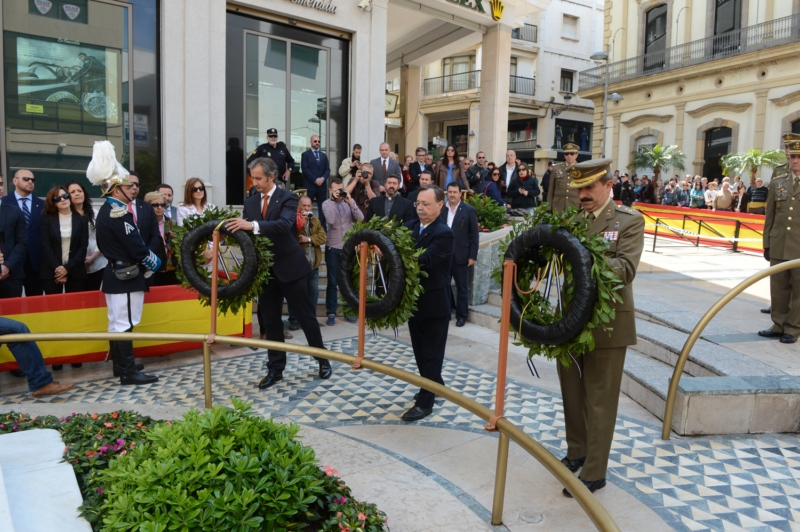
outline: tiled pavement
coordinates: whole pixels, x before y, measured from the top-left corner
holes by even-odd
[[[660,427],[623,417],[618,419],[609,467],[609,479],[642,501],[676,530],[748,530],[753,531],[800,530],[800,439],[797,435],[720,437],[698,439],[673,437],[668,443],[660,440]],[[227,403],[232,395],[251,401],[260,413],[318,427],[357,424],[400,424],[399,416],[410,406],[416,389],[396,379],[364,370],[356,372],[336,363],[333,377],[325,382],[316,378],[317,363],[312,359],[290,355],[283,381],[267,392],[259,391],[255,386],[265,371],[266,351],[213,362],[214,401]],[[202,364],[160,369],[160,383],[144,387],[120,387],[114,378],[80,383],[66,395],[36,400],[25,394],[0,394],[0,404],[79,402],[86,403],[154,404],[172,406],[202,406],[203,392]],[[509,381],[506,417],[559,456],[565,451],[563,415],[560,396],[526,384]],[[492,373],[446,358],[444,370],[445,383],[462,394],[492,407],[495,377]],[[433,413],[420,424],[482,433],[483,422],[467,411],[439,399]],[[411,346],[385,337],[368,338],[367,357],[414,372],[415,366]],[[355,337],[328,342],[328,349],[351,353],[356,349]]]

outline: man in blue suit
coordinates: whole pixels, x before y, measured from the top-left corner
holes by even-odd
[[[320,151],[320,137],[314,134],[311,138],[311,149],[304,152],[301,156],[301,168],[304,178],[304,185],[307,190],[307,196],[313,201],[317,203],[318,215],[321,225],[326,232],[327,228],[325,217],[321,207],[323,202],[327,199],[327,185],[326,181],[330,174],[330,165],[326,154]]]
[[[25,220],[21,210],[15,205],[4,202],[0,205],[0,230],[2,234],[0,241],[0,251],[4,258],[4,262],[0,267],[0,299],[21,297],[25,275],[24,266],[28,255],[27,250],[28,232]]]
[[[298,199],[294,193],[276,186],[274,182],[279,169],[273,160],[265,157],[254,159],[248,166],[257,192],[244,202],[244,217],[227,222],[227,228],[233,232],[240,230],[250,231],[269,238],[273,245],[274,261],[270,271],[270,277],[258,299],[267,341],[284,342],[282,315],[283,299],[287,301],[290,314],[296,318],[305,334],[309,346],[324,349],[319,323],[316,319],[316,312],[308,296],[307,276],[311,271],[311,267],[296,236],[296,222]],[[259,389],[267,389],[283,379],[282,373],[286,365],[286,352],[269,349],[268,353],[267,376],[260,381]],[[327,359],[318,358],[320,379],[328,379],[333,371]]]
[[[454,251],[454,236],[452,230],[440,218],[445,196],[444,191],[435,185],[421,186],[417,195],[416,208],[419,219],[405,223],[416,239],[416,247],[425,250],[418,260],[422,271],[427,273],[428,277],[420,277],[420,284],[424,290],[417,302],[417,310],[408,322],[413,349],[420,376],[444,385],[441,375],[451,311],[450,285],[451,273],[451,263]],[[416,397],[415,406],[402,415],[402,420],[409,422],[418,421],[431,414],[436,394],[422,388]]]
[[[28,237],[27,248],[27,256],[23,266],[24,274],[23,284],[26,296],[43,295],[43,283],[39,276],[43,255],[40,236],[41,216],[44,209],[44,201],[33,194],[35,183],[35,178],[32,172],[26,169],[20,169],[14,174],[13,181],[15,188],[14,192],[2,198],[3,204],[15,206],[21,209],[27,228]]]

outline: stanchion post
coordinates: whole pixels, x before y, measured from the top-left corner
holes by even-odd
[[[509,437],[505,433],[501,432],[499,436],[495,483],[493,501],[491,523],[495,526],[502,525],[503,517],[504,496],[506,481],[509,452]]]
[[[353,369],[361,369],[361,362],[365,355],[366,317],[366,305],[367,291],[366,287],[367,283],[367,267],[369,259],[369,246],[367,242],[361,242],[359,246],[360,265],[359,270],[359,298],[358,321],[358,348],[357,357],[351,367]]]
[[[211,372],[210,344],[206,341],[203,345],[204,382],[205,408],[209,409],[212,408],[212,395]]]
[[[214,343],[217,329],[217,313],[218,303],[217,299],[218,291],[218,276],[217,272],[219,264],[218,260],[219,256],[220,236],[218,227],[213,233],[212,240],[212,258],[211,289],[210,302],[211,300],[210,331],[203,346],[204,372],[205,404],[205,408],[212,408],[212,403],[210,345]]]
[[[652,252],[655,252],[656,246],[657,237],[659,225],[659,219],[657,218],[656,217],[656,221],[654,233],[653,247]]]

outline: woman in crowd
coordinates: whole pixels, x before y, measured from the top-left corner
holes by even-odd
[[[667,185],[661,189],[663,192],[661,196],[660,204],[663,205],[673,206],[676,205],[676,193],[677,185],[674,179],[671,179]]]
[[[174,221],[165,216],[165,212],[167,205],[166,199],[161,192],[151,192],[145,195],[144,201],[150,203],[154,210],[158,224],[160,234],[164,242],[164,252],[158,254],[162,260],[161,269],[154,276],[154,286],[166,286],[178,284],[176,273],[177,258],[173,256],[170,250],[173,234],[172,230]]]
[[[405,155],[405,163],[401,170],[403,178],[403,187],[402,191],[404,192],[403,197],[407,196],[409,188],[411,181],[411,176],[409,171],[410,165],[414,163],[414,158],[410,155]]]
[[[704,197],[706,208],[709,209],[714,210],[714,205],[716,197],[718,193],[717,188],[717,181],[712,181],[707,184],[707,188],[704,193]]]
[[[180,203],[177,209],[177,225],[182,225],[185,218],[194,215],[202,215],[207,208],[214,208],[214,205],[208,202],[206,190],[202,180],[196,177],[187,180],[184,193],[184,201]]]
[[[484,195],[492,199],[499,205],[508,208],[508,206],[502,198],[499,185],[501,173],[500,169],[496,168],[491,170],[490,177],[483,191]]]
[[[508,188],[508,195],[511,200],[511,209],[523,209],[531,215],[537,204],[540,191],[538,181],[525,163],[518,164],[518,174],[519,178],[512,181]]]
[[[642,196],[642,192],[644,187],[642,180],[638,179],[634,179],[634,193],[636,202],[643,202]]]
[[[657,204],[661,204],[663,199],[664,193],[664,184],[660,179],[656,179],[654,182],[653,200],[652,203]]]
[[[694,182],[690,194],[690,200],[689,207],[696,208],[705,208],[705,194],[701,182]]]
[[[448,145],[445,150],[445,154],[436,165],[434,169],[434,183],[443,190],[446,190],[447,186],[450,182],[456,182],[462,190],[469,189],[468,181],[464,172],[463,172],[460,159],[453,145]]]
[[[98,249],[96,238],[95,219],[96,214],[92,205],[91,199],[84,185],[77,181],[69,181],[66,186],[73,208],[77,214],[86,218],[88,225],[88,246],[84,262],[87,272],[87,276],[84,288],[87,291],[99,290],[101,286],[103,277],[103,272],[107,264],[107,260]]]
[[[688,181],[680,181],[677,185],[674,191],[675,197],[675,205],[679,207],[687,207],[690,202],[690,185]]]

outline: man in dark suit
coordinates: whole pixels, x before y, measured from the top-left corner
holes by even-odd
[[[0,238],[0,251],[4,258],[4,262],[0,268],[0,299],[21,297],[25,275],[24,266],[27,258],[28,232],[24,217],[21,210],[17,206],[3,202],[0,206],[0,231],[2,231],[2,238]]]
[[[324,349],[320,328],[314,307],[308,297],[307,275],[311,272],[311,267],[296,237],[296,213],[299,200],[295,194],[276,186],[275,179],[278,172],[277,165],[270,159],[265,157],[253,160],[248,166],[257,193],[244,202],[244,217],[229,221],[226,226],[233,232],[240,230],[252,231],[257,235],[268,237],[272,241],[275,252],[269,280],[259,298],[259,305],[265,322],[266,338],[271,341],[284,342],[283,325],[281,316],[284,297],[288,303],[290,315],[295,316],[305,334],[309,346]],[[270,350],[268,355],[267,374],[259,383],[259,389],[269,388],[281,380],[286,363],[286,352]],[[320,379],[328,379],[333,372],[328,359],[318,358]]]
[[[129,177],[130,182],[131,200],[135,208],[135,213],[134,218],[142,239],[150,250],[160,257],[163,253],[164,247],[164,243],[159,230],[158,223],[154,210],[150,203],[137,199],[140,191],[140,178],[136,172],[131,171]]]
[[[395,175],[402,183],[402,172],[399,163],[390,157],[390,148],[389,144],[384,142],[380,146],[380,157],[370,161],[374,170],[374,179],[380,186],[381,193],[385,193],[385,184],[386,178],[390,175]]]
[[[456,327],[464,327],[468,315],[468,300],[469,268],[476,262],[479,243],[479,230],[476,210],[471,206],[461,201],[461,191],[457,183],[451,182],[447,189],[447,203],[440,216],[441,221],[447,224],[454,233],[454,252],[451,269],[451,275],[456,285]]]
[[[501,174],[500,179],[504,181],[507,189],[515,179],[518,179],[518,166],[516,162],[516,153],[512,150],[507,150],[506,157],[506,162],[499,167]]]
[[[43,255],[40,236],[41,216],[44,209],[44,201],[33,194],[35,183],[35,178],[32,172],[26,169],[20,169],[14,174],[13,181],[15,188],[14,192],[2,198],[3,204],[15,206],[21,209],[27,228],[28,235],[27,250],[27,256],[23,267],[24,273],[23,284],[26,296],[35,296],[43,294],[43,284],[40,278],[40,272]]]
[[[303,174],[305,188],[307,189],[307,196],[313,201],[317,203],[319,221],[322,224],[323,230],[327,231],[326,219],[321,207],[323,202],[327,199],[327,180],[330,174],[330,166],[327,155],[320,150],[320,137],[314,134],[311,138],[311,148],[301,154],[301,170]]]
[[[433,184],[420,188],[417,198],[417,209],[418,219],[405,224],[411,231],[416,240],[416,246],[425,250],[418,259],[421,270],[427,273],[428,277],[420,276],[420,283],[424,291],[419,297],[417,304],[418,309],[409,320],[408,325],[416,362],[421,376],[440,384],[444,384],[441,374],[450,319],[451,303],[448,294],[450,288],[451,268],[454,246],[453,231],[439,218],[444,204],[445,193]],[[435,397],[433,392],[421,388],[416,398],[414,407],[404,413],[401,419],[408,422],[418,421],[431,414]]]
[[[422,147],[418,147],[415,153],[416,157],[416,161],[409,165],[410,182],[408,188],[409,195],[420,188],[420,174],[425,170],[432,171],[432,167],[426,164],[425,161],[427,153],[426,149]]]
[[[177,224],[177,208],[172,205],[174,196],[173,188],[169,185],[165,183],[161,183],[156,187],[156,191],[162,194],[165,199],[167,204],[164,215],[168,218],[173,221],[173,223]]]
[[[389,176],[385,182],[386,195],[373,198],[369,203],[365,219],[367,221],[376,216],[380,217],[384,216],[390,219],[395,218],[400,220],[404,223],[415,219],[414,208],[412,202],[398,194],[399,186],[399,182],[395,176]]]
[[[426,167],[426,169],[421,172],[419,179],[420,187],[422,187],[433,184],[433,176],[431,167]],[[418,189],[408,195],[408,201],[412,204],[413,210],[413,217],[418,220],[416,208],[414,204],[417,200],[419,189]]]

